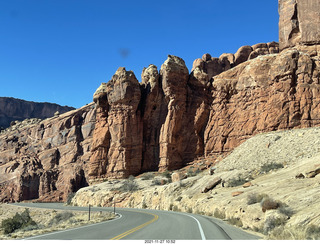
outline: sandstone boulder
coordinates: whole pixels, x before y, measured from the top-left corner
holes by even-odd
[[[237,192],[233,192],[231,193],[232,197],[235,197],[240,195],[244,193],[243,191],[235,191]]]
[[[313,178],[317,175],[320,174],[320,168],[317,168],[317,169],[307,172],[306,175],[307,178]]]
[[[242,185],[243,188],[247,188],[252,186],[252,183],[251,182],[247,182]]]
[[[206,193],[211,190],[223,181],[222,180],[220,177],[217,177],[215,178],[204,187],[201,192],[204,193]]]
[[[251,46],[243,46],[241,47],[240,47],[234,55],[235,59],[234,63],[235,65],[235,66],[248,60],[248,59],[250,55],[250,54],[253,50]]]

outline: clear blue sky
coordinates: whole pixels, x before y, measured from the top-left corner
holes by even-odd
[[[235,53],[240,46],[251,45],[262,42],[278,41],[278,0],[263,1],[259,0],[198,0],[131,1],[83,0],[0,0],[0,96],[6,96],[39,102],[51,102],[78,108],[92,101],[92,95],[101,82],[108,82],[119,66],[124,66],[128,70],[132,70],[140,82],[142,69],[150,64],[155,64],[159,70],[161,65],[166,59],[168,54],[179,56],[185,60],[187,67],[191,70],[193,61],[208,52],[215,58],[226,52]]]

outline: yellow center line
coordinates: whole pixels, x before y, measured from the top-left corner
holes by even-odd
[[[160,216],[150,213],[149,213],[138,211],[132,211],[135,212],[139,212],[151,215],[155,216],[154,217],[153,219],[132,229],[129,230],[115,237],[109,240],[119,240],[130,234],[135,232],[156,221],[159,217]],[[129,211],[131,210],[127,210],[125,211]]]

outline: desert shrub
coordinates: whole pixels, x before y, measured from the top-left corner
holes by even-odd
[[[172,210],[177,212],[181,210],[177,207],[179,206],[174,205]]]
[[[198,167],[195,171],[193,167],[190,167],[187,172],[187,176],[189,177],[193,177],[199,174],[200,172],[201,174],[201,171]]]
[[[172,202],[169,207],[169,210],[172,211],[174,206]]]
[[[315,225],[311,225],[307,227],[305,232],[306,236],[306,239],[311,240],[319,240],[320,238],[320,227]]]
[[[272,170],[274,170],[279,169],[284,167],[283,164],[277,163],[268,163],[270,164],[266,164],[262,166],[261,165],[260,172],[263,173],[267,173],[271,171]]]
[[[76,193],[74,192],[73,192],[69,193],[69,195],[67,197],[66,203],[64,204],[68,205],[71,205],[71,202]]]
[[[279,226],[284,226],[286,222],[287,221],[283,218],[271,216],[267,218],[264,224],[263,230],[264,232],[264,234],[268,234],[270,231]]]
[[[263,233],[263,226],[258,226],[260,227],[254,226],[253,229],[253,231],[260,233]]]
[[[149,173],[151,172],[147,173],[141,176],[141,179],[144,180],[150,180],[154,178],[154,177],[153,173]]]
[[[279,202],[274,200],[270,198],[264,198],[261,203],[262,211],[265,212],[267,211],[265,210],[278,209],[280,207],[280,203]]]
[[[188,213],[193,213],[193,210],[190,206],[187,210]]]
[[[226,215],[224,211],[220,211],[220,210],[216,208],[213,215],[215,218],[224,219],[226,218]]]
[[[289,217],[292,217],[294,214],[294,210],[285,204],[281,203],[280,204],[279,202],[280,206],[278,209],[279,213],[283,214]]]
[[[229,179],[227,182],[228,187],[234,187],[242,185],[247,182],[248,182],[248,180],[240,174],[237,177]]]
[[[64,221],[66,221],[73,217],[75,215],[71,212],[66,211],[59,213],[58,213],[50,220],[48,225],[50,226],[59,224],[60,223]]]
[[[243,225],[243,224],[240,218],[237,218],[233,217],[227,220],[230,224],[240,227],[244,226]]]
[[[250,205],[257,203],[261,203],[261,202],[264,198],[268,198],[268,195],[265,194],[251,193],[249,195],[248,193],[247,200],[247,204]]]
[[[37,228],[37,224],[32,219],[30,216],[29,210],[28,209],[24,209],[26,210],[20,214],[18,213],[15,214],[13,218],[4,219],[1,224],[2,229],[3,227],[4,233],[5,234],[9,234],[13,232],[18,229],[25,228],[26,228],[29,226],[34,226],[32,227],[33,229]]]
[[[144,202],[143,201],[142,208],[145,209],[147,208],[147,204]]]
[[[151,185],[161,185],[161,180],[157,178],[155,179],[153,179]]]
[[[311,225],[307,227],[299,226],[293,226],[289,227],[282,225],[280,225],[268,233],[267,239],[276,240],[319,240],[320,238],[320,227],[315,225]]]
[[[183,197],[181,196],[180,196],[175,200],[177,201],[181,201]]]
[[[128,192],[132,192],[138,190],[138,185],[135,180],[135,177],[131,175],[128,179],[124,181],[123,185],[120,187],[120,191]]]
[[[166,171],[162,173],[162,176],[168,179],[168,182],[171,183],[172,181],[171,177],[171,173],[167,170]]]

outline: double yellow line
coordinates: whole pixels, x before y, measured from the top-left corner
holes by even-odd
[[[153,219],[143,224],[136,227],[121,234],[109,240],[119,240],[130,234],[131,234],[137,231],[154,222],[159,218],[159,216],[151,213],[142,212],[140,213],[150,214],[148,215],[153,215],[154,217]],[[133,212],[137,212],[139,211],[135,211]]]

